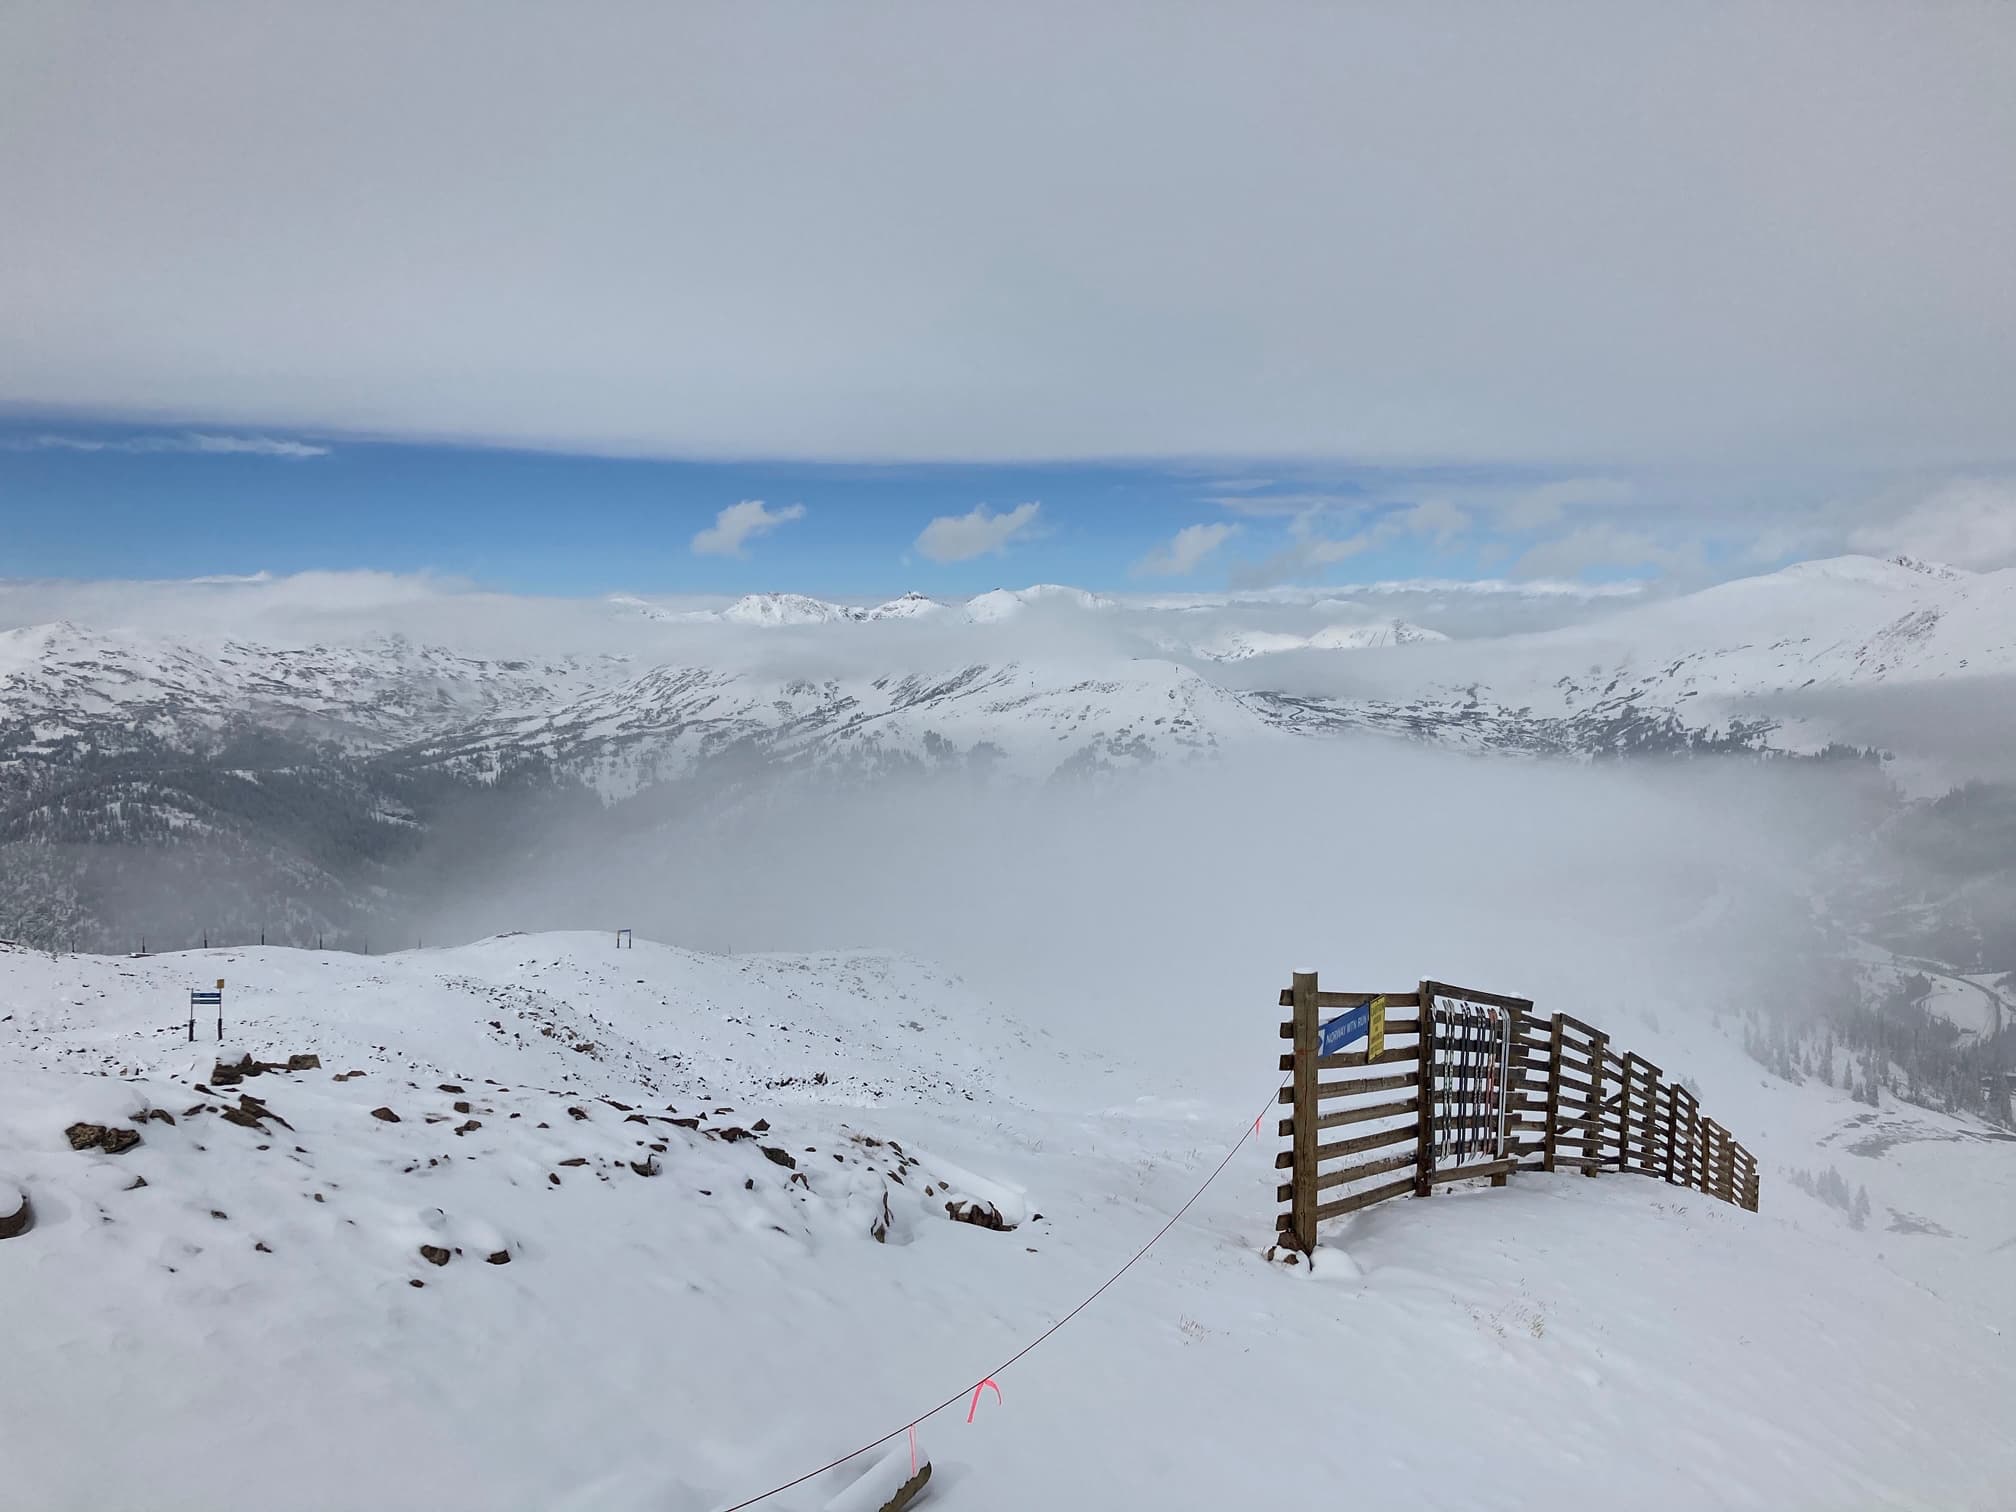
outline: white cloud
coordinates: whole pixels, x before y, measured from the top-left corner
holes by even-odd
[[[1471,524],[1470,515],[1447,499],[1433,498],[1416,504],[1402,514],[1399,521],[1406,529],[1416,534],[1433,535],[1436,547],[1446,547],[1468,531]]]
[[[1190,525],[1180,530],[1170,541],[1147,554],[1133,569],[1136,574],[1148,576],[1185,576],[1192,572],[1238,530],[1238,525],[1227,523]]]
[[[1207,500],[1237,514],[1255,518],[1291,518],[1308,521],[1329,512],[1364,507],[1367,501],[1361,494],[1319,491],[1271,494],[1247,497],[1239,495],[1207,496]]]
[[[1740,559],[1748,565],[1765,566],[1811,555],[1840,537],[1827,527],[1814,523],[1788,522],[1768,526],[1740,549]]]
[[[824,7],[516,6],[506,27],[481,0],[443,0],[390,26],[377,6],[290,7],[289,25],[264,24],[270,7],[216,0],[202,7],[126,6],[112,30],[87,6],[8,7],[0,64],[0,137],[37,148],[1,154],[0,403],[74,413],[209,416],[212,426],[433,438],[635,454],[995,461],[1066,458],[1296,459],[1787,463],[1948,467],[2007,454],[2016,369],[2015,241],[2016,7],[1842,6],[1820,0],[1656,6],[1477,6],[1453,26],[1438,6],[1185,6],[1176,25],[1153,3]],[[469,173],[472,153],[514,172]]]
[[[1629,529],[1611,522],[1598,522],[1576,528],[1565,535],[1527,550],[1518,561],[1514,570],[1523,577],[1570,577],[1593,568],[1653,567],[1665,570],[1683,570],[1697,566],[1701,557],[1698,548],[1690,546],[1669,546],[1647,533]]]
[[[1880,555],[1899,553],[1970,568],[1995,568],[2016,565],[2016,478],[1983,477],[1952,480],[1917,501],[1894,520],[1862,526],[1851,533],[1850,544],[1855,550]]]
[[[1298,519],[1294,532],[1297,539],[1261,560],[1240,565],[1233,572],[1233,581],[1243,587],[1267,587],[1290,582],[1319,572],[1323,569],[1364,553],[1391,536],[1395,527],[1391,520],[1349,536],[1333,537],[1310,534],[1308,526]]]
[[[987,554],[1000,552],[1017,537],[1026,537],[1036,526],[1040,504],[1028,501],[1000,514],[991,513],[983,503],[964,516],[942,516],[933,519],[916,538],[915,549],[933,562],[946,563],[969,560]]]
[[[1569,508],[1625,504],[1634,497],[1636,490],[1629,482],[1616,478],[1584,477],[1558,480],[1519,491],[1506,500],[1499,512],[1499,522],[1507,529],[1518,531],[1534,530],[1559,523]]]
[[[718,513],[714,524],[698,532],[692,539],[691,550],[700,555],[744,556],[746,544],[755,537],[768,533],[783,524],[802,518],[806,511],[802,504],[794,504],[771,510],[761,500],[745,500],[724,508]]]
[[[122,438],[103,438],[47,433],[0,439],[0,449],[18,451],[51,451],[140,454],[173,453],[219,455],[237,454],[292,459],[304,459],[330,455],[331,447],[288,439],[208,433],[191,433],[179,436],[145,436]]]

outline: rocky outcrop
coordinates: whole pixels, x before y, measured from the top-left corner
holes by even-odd
[[[34,1225],[34,1214],[32,1205],[26,1193],[5,1183],[0,1183],[0,1241],[26,1234]],[[18,1195],[18,1204],[11,1213],[7,1209]]]
[[[65,1132],[72,1149],[77,1151],[99,1149],[109,1154],[119,1153],[141,1143],[141,1136],[136,1130],[80,1122],[69,1125]]]
[[[953,1221],[965,1223],[1000,1232],[1010,1231],[1016,1226],[1007,1221],[999,1209],[992,1204],[956,1200],[946,1202],[945,1207],[948,1215]]]

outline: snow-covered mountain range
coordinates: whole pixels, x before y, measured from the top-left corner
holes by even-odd
[[[2016,572],[1977,574],[1904,561],[1844,558],[1801,565],[1547,632],[1461,641],[1401,618],[1277,628],[1231,599],[1187,640],[1173,632],[1198,619],[1047,584],[949,605],[917,594],[867,608],[787,594],[750,595],[720,610],[664,612],[636,600],[611,601],[617,612],[678,619],[689,632],[787,628],[831,632],[832,643],[811,642],[802,672],[773,657],[759,673],[687,636],[671,662],[647,640],[619,650],[512,659],[387,636],[309,645],[196,640],[69,622],[0,631],[0,731],[8,758],[153,741],[191,749],[244,726],[376,752],[419,741],[441,750],[526,737],[549,745],[555,727],[627,741],[646,726],[707,742],[771,730],[788,750],[908,710],[912,743],[933,729],[1013,749],[1027,740],[1191,746],[1268,726],[1303,733],[1330,724],[1459,736],[1492,720],[1533,726],[1505,742],[1524,748],[1574,748],[1559,721],[1602,727],[1623,711],[1671,719],[1699,733],[1762,720],[1793,750],[1825,732],[1772,706],[1782,696],[1884,684],[1963,682],[2016,672]],[[1038,606],[1103,636],[1066,651],[1020,642],[1017,621]],[[911,637],[848,645],[851,626],[900,625]],[[932,631],[952,620],[990,633],[949,639]],[[1168,701],[1183,702],[1190,716],[1166,720]]]
[[[1460,749],[1574,757],[1695,751],[1818,752],[1895,745],[1968,722],[1864,719],[1873,694],[1936,690],[1961,712],[2001,706],[2016,668],[2016,572],[1977,574],[1915,562],[1850,557],[1807,564],[1525,635],[1452,637],[1411,619],[1373,618],[1346,602],[1128,600],[1045,584],[946,604],[915,594],[875,606],[848,606],[791,594],[753,595],[717,610],[668,610],[632,598],[606,601],[594,641],[528,658],[383,634],[298,643],[55,623],[0,631],[0,836],[17,882],[0,928],[42,937],[110,909],[77,900],[78,844],[210,840],[244,855],[286,856],[275,879],[325,874],[328,894],[355,896],[358,870],[405,854],[454,794],[573,790],[604,806],[688,780],[747,780],[754,771],[989,771],[1028,781],[1199,760],[1230,751],[1339,736],[1390,736]],[[1906,770],[1932,795],[1971,775],[1967,751],[1907,750]]]

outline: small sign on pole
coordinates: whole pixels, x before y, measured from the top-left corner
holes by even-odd
[[[633,931],[625,928],[616,930],[616,949],[634,948]]]
[[[1368,1005],[1368,1038],[1367,1059],[1369,1063],[1378,1061],[1383,1055],[1385,1035],[1387,1000],[1383,994],[1374,998]]]
[[[189,1042],[194,1043],[196,1011],[198,1007],[215,1007],[217,1011],[216,1027],[217,1037],[221,1043],[223,1023],[222,1011],[224,979],[217,979],[215,991],[191,990],[190,995],[190,1008],[188,1024]]]

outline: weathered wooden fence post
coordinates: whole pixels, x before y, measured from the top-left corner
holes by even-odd
[[[1291,1193],[1291,1227],[1296,1246],[1306,1255],[1312,1255],[1316,1244],[1317,1150],[1317,1062],[1319,1041],[1317,972],[1297,972],[1292,980],[1293,1064],[1293,1109]]]
[[[1664,1180],[1669,1184],[1674,1183],[1679,1148],[1678,1101],[1679,1088],[1676,1084],[1668,1083],[1664,1090],[1665,1155],[1663,1172]]]
[[[1558,1143],[1564,1027],[1564,1016],[1558,1012],[1552,1016],[1551,1025],[1544,1136],[1543,1170],[1552,1173],[1556,1168]]]
[[[1585,1109],[1583,1175],[1593,1177],[1597,1175],[1603,1158],[1604,1127],[1603,1091],[1606,1075],[1606,1058],[1608,1035],[1596,1031],[1589,1038],[1590,1074],[1591,1081]]]
[[[1423,1198],[1432,1195],[1434,1173],[1434,1117],[1436,1092],[1434,1058],[1435,1034],[1434,1001],[1434,983],[1422,979],[1417,986],[1417,1012],[1419,1017],[1417,1081],[1417,1155],[1415,1195]]]

